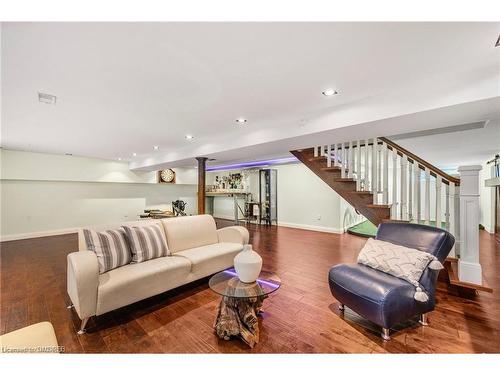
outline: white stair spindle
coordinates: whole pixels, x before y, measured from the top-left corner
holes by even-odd
[[[317,157],[318,157],[318,150],[319,146],[314,146],[313,153],[314,151],[314,155],[312,156]]]
[[[436,178],[436,226],[437,228],[441,228],[442,217],[441,208],[442,181],[440,176],[438,175]]]
[[[420,178],[420,167],[419,167],[417,162],[415,162],[414,167],[414,180],[413,199],[413,222],[419,223],[421,214],[420,206],[421,204],[420,183],[421,185]]]
[[[329,143],[327,146],[327,167],[331,167],[331,146]]]
[[[413,188],[413,170],[414,164],[408,161],[407,166],[408,164],[408,174],[407,172],[408,180],[407,186],[408,190],[408,208],[407,210],[408,220],[413,220],[413,197],[414,193]]]
[[[393,219],[397,219],[398,204],[397,195],[397,157],[398,157],[396,149],[393,149],[392,156],[393,161],[392,166],[393,164],[392,171],[392,197],[391,216]]]
[[[401,169],[400,180],[401,184],[400,189],[400,200],[401,204],[400,215],[401,220],[408,220],[407,209],[407,163],[408,163],[406,154],[401,159]]]
[[[325,146],[320,146],[320,156],[325,156]]]
[[[424,221],[426,225],[430,225],[430,171],[427,167],[425,170],[425,192],[424,213]]]
[[[362,156],[361,149],[361,144],[360,140],[357,141],[356,156],[356,166],[357,164],[356,171],[356,188],[358,191],[361,190],[361,181],[362,177],[361,164],[361,154]]]
[[[353,178],[353,174],[354,162],[353,157],[354,159],[353,147],[353,143],[351,140],[349,143],[349,147],[348,154],[349,152],[348,159],[348,166],[347,164],[348,176],[349,178]]]
[[[333,145],[334,161],[334,166],[338,166],[338,149],[337,144],[335,144]]]
[[[378,139],[376,139],[377,145],[377,192],[382,192],[382,145],[380,144]]]
[[[341,178],[345,178],[345,149],[344,144],[343,142],[340,146],[341,166]]]
[[[389,184],[388,165],[388,157],[389,153],[388,152],[388,148],[386,143],[383,143],[383,189],[382,187],[383,195],[383,204],[388,204],[389,202],[389,192],[388,188]]]
[[[369,176],[370,170],[369,157],[369,139],[365,139],[365,161],[364,159],[365,166],[365,170],[364,181],[365,179],[364,190],[366,191],[370,191],[370,180]]]
[[[377,192],[378,187],[377,172],[378,172],[377,167],[377,158],[378,154],[377,149],[377,140],[375,137],[373,140],[372,152],[371,167],[372,178],[371,185],[371,190],[373,194],[373,203],[376,204],[378,203],[378,190]]]
[[[448,231],[450,231],[450,182],[447,183],[445,187],[445,229]]]

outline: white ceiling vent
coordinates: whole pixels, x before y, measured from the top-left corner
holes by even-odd
[[[55,105],[56,103],[57,98],[56,96],[44,93],[38,92],[38,96],[39,102]]]

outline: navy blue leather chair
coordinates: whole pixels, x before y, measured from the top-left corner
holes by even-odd
[[[414,299],[415,287],[406,281],[368,267],[361,264],[340,264],[331,268],[329,272],[329,283],[332,294],[341,304],[339,308],[343,310],[345,305],[360,315],[382,327],[382,339],[389,340],[390,327],[405,321],[420,314],[420,324],[427,325],[427,313],[433,310],[435,305],[435,290],[439,271],[426,268],[419,282],[429,297],[428,302],[419,302]],[[455,238],[447,231],[434,227],[416,224],[387,222],[379,225],[376,239],[420,250],[433,254],[442,264],[455,244]]]

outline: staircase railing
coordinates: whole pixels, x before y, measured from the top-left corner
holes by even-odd
[[[327,167],[338,166],[341,170],[341,177],[355,179],[357,191],[367,191],[373,193],[373,205],[391,205],[391,220],[400,220],[443,227],[450,232],[458,239],[460,235],[460,179],[449,175],[421,158],[386,138],[377,138],[330,144],[314,147],[314,157],[326,156]],[[459,241],[455,248],[455,255],[459,254]]]

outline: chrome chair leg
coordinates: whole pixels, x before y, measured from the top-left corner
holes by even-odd
[[[83,335],[86,331],[86,329],[85,328],[89,320],[89,318],[84,318],[81,323],[80,329],[77,333],[80,335]]]
[[[419,320],[419,322],[422,326],[426,326],[430,325],[428,323],[427,317],[428,315],[426,312],[425,314],[421,314],[421,316]]]
[[[338,308],[339,308],[340,311],[344,311],[345,309],[345,305],[343,304],[339,304]]]
[[[390,329],[386,328],[382,328],[382,332],[381,337],[384,338],[382,339],[387,341],[390,340]]]

